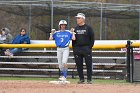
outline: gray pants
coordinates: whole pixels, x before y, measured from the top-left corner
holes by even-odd
[[[57,56],[59,67],[60,70],[62,71],[64,67],[64,64],[67,64],[68,59],[69,55],[69,47],[65,47],[67,48],[57,48]],[[66,69],[66,68],[65,67],[65,69]]]

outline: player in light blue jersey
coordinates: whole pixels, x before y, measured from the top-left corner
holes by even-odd
[[[65,81],[67,77],[67,64],[69,53],[69,46],[71,38],[73,40],[77,39],[75,38],[75,34],[74,29],[69,30],[71,31],[67,30],[66,31],[67,22],[64,20],[60,20],[59,25],[59,29],[61,30],[55,31],[55,29],[52,29],[51,33],[50,34],[49,40],[55,40],[55,43],[57,47],[57,56],[60,72],[60,76],[59,80]]]

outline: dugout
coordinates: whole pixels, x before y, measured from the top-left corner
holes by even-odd
[[[0,47],[4,47],[6,46],[7,48],[16,47],[26,47],[30,48],[30,50],[22,52],[12,57],[6,56],[0,56],[0,76],[8,76],[35,77],[58,77],[59,73],[58,64],[57,60],[56,53],[57,52],[55,46],[54,41],[44,40],[32,40],[31,43],[33,44],[1,44]],[[124,48],[126,44],[126,40],[105,40],[107,41],[96,40],[95,43],[94,49],[98,49],[92,51],[93,57],[93,78],[112,79],[125,79],[126,73],[126,58],[125,56],[126,52],[119,50],[121,47]],[[72,50],[70,50],[70,55],[68,61],[68,76],[73,78],[77,77],[77,72],[73,55]],[[85,64],[83,64],[84,66],[84,74],[86,77],[86,73]],[[71,49],[71,45],[70,43],[70,47]],[[38,49],[41,48],[43,49]]]

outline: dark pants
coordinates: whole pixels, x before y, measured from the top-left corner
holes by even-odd
[[[4,48],[0,48],[0,55],[3,56],[5,55],[4,52],[6,49]]]
[[[77,69],[79,76],[80,80],[84,80],[83,67],[83,59],[85,59],[85,62],[87,70],[87,80],[92,80],[92,49],[88,46],[84,46],[80,47],[73,47],[73,51],[74,55],[77,68]]]

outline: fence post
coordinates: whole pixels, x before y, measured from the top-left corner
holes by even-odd
[[[133,79],[134,69],[133,71],[134,67],[134,62],[133,51],[133,47],[131,47],[130,55],[131,53],[130,59],[131,57],[130,62],[130,74],[131,78],[130,76],[130,82],[133,83]]]
[[[127,42],[127,47],[126,45],[127,49],[127,82],[130,82],[130,55],[131,43],[129,39]]]

